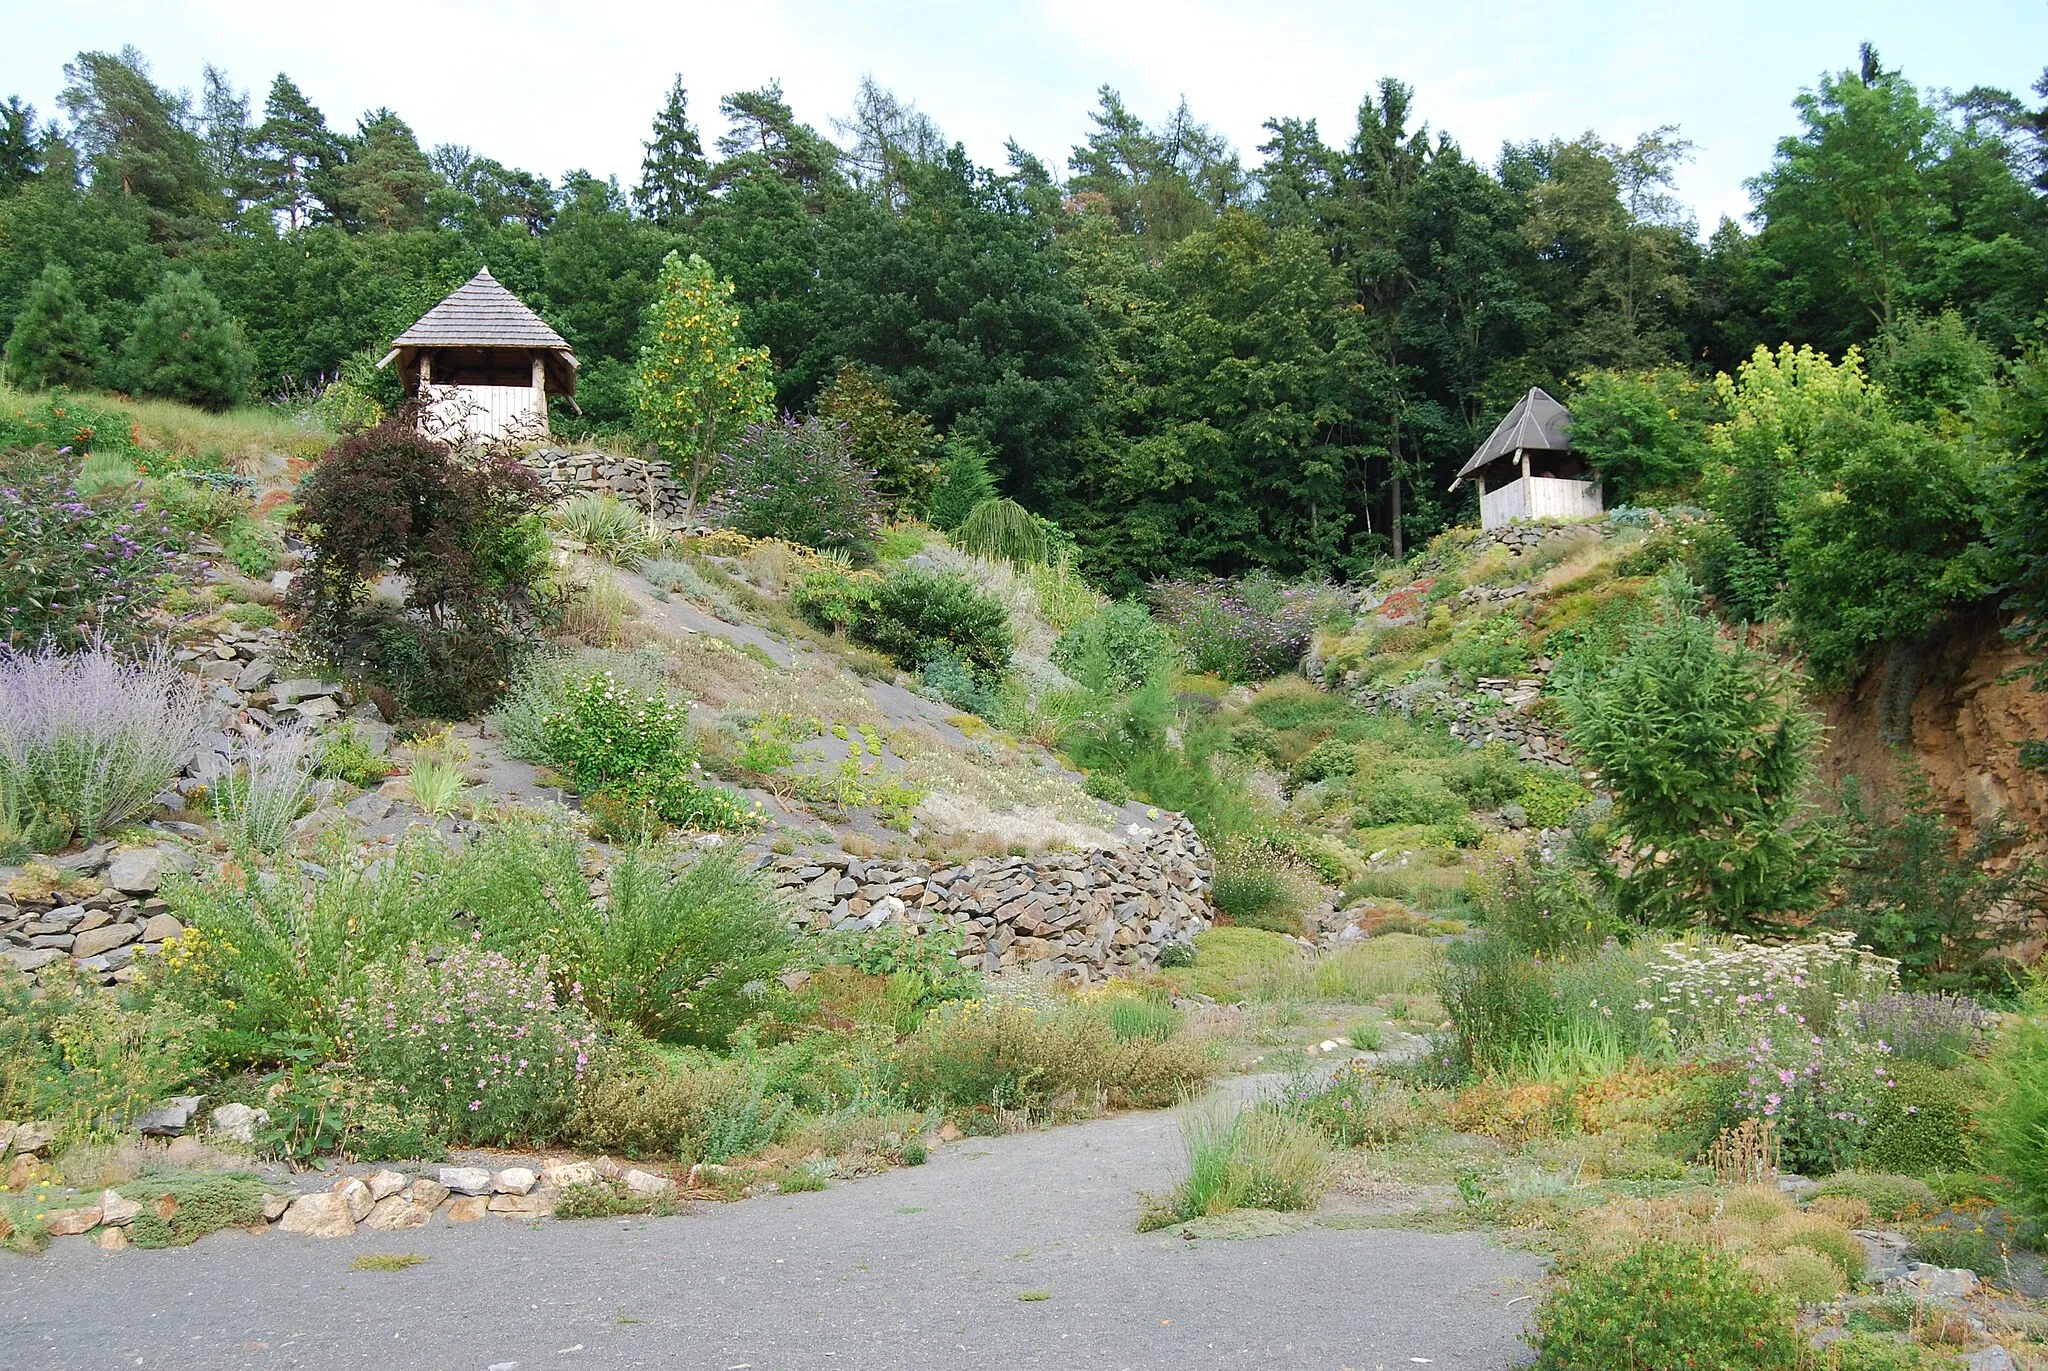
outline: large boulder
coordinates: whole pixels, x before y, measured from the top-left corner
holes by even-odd
[[[154,894],[159,889],[164,876],[170,873],[190,874],[194,869],[194,863],[188,855],[175,848],[158,846],[149,848],[127,849],[114,853],[105,872],[106,885],[129,896]]]
[[[279,1223],[280,1231],[313,1237],[334,1238],[353,1236],[356,1225],[347,1196],[333,1191],[305,1193],[293,1199]]]

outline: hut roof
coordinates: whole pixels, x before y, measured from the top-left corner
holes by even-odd
[[[1451,484],[1452,490],[1468,476],[1488,465],[1519,450],[1570,452],[1571,417],[1567,409],[1539,387],[1532,387],[1501,421],[1458,473]]]
[[[484,269],[428,312],[391,343],[392,349],[458,347],[537,349],[562,353],[572,366],[576,364],[567,342]]]

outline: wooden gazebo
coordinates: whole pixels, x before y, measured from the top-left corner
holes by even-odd
[[[547,394],[573,398],[579,364],[565,340],[484,269],[447,297],[393,341],[379,367],[396,363],[406,396],[419,401],[419,427],[433,436],[492,443],[536,440],[548,434]]]
[[[1540,388],[1531,388],[1503,419],[1462,468],[1448,488],[1454,491],[1468,477],[1474,480],[1480,496],[1482,528],[1490,529],[1520,520],[1593,517],[1603,513],[1602,489],[1596,479],[1587,479],[1588,467],[1571,446],[1571,416],[1566,408]]]

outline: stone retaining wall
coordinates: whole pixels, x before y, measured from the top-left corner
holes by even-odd
[[[1211,925],[1210,857],[1189,822],[1172,813],[1153,823],[1127,825],[1127,846],[1025,857],[985,858],[942,868],[922,861],[864,860],[842,853],[777,858],[771,868],[776,886],[796,898],[812,931],[871,929],[887,926],[955,929],[965,937],[960,960],[990,972],[1027,968],[1061,979],[1090,983],[1120,972],[1157,966],[1164,948],[1185,943]]]
[[[580,494],[610,494],[643,513],[651,512],[667,526],[680,530],[685,526],[686,486],[676,479],[670,462],[597,451],[571,452],[555,448],[540,448],[522,457],[555,499],[568,499]]]

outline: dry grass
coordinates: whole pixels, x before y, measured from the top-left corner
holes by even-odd
[[[1866,1255],[1859,1241],[1838,1214],[1820,1209],[1801,1211],[1788,1196],[1769,1185],[1722,1191],[1701,1191],[1666,1199],[1616,1201],[1582,1213],[1574,1225],[1588,1255],[1617,1257],[1654,1238],[1713,1247],[1731,1253],[1774,1285],[1805,1302],[1818,1302],[1844,1290],[1862,1274]]]

